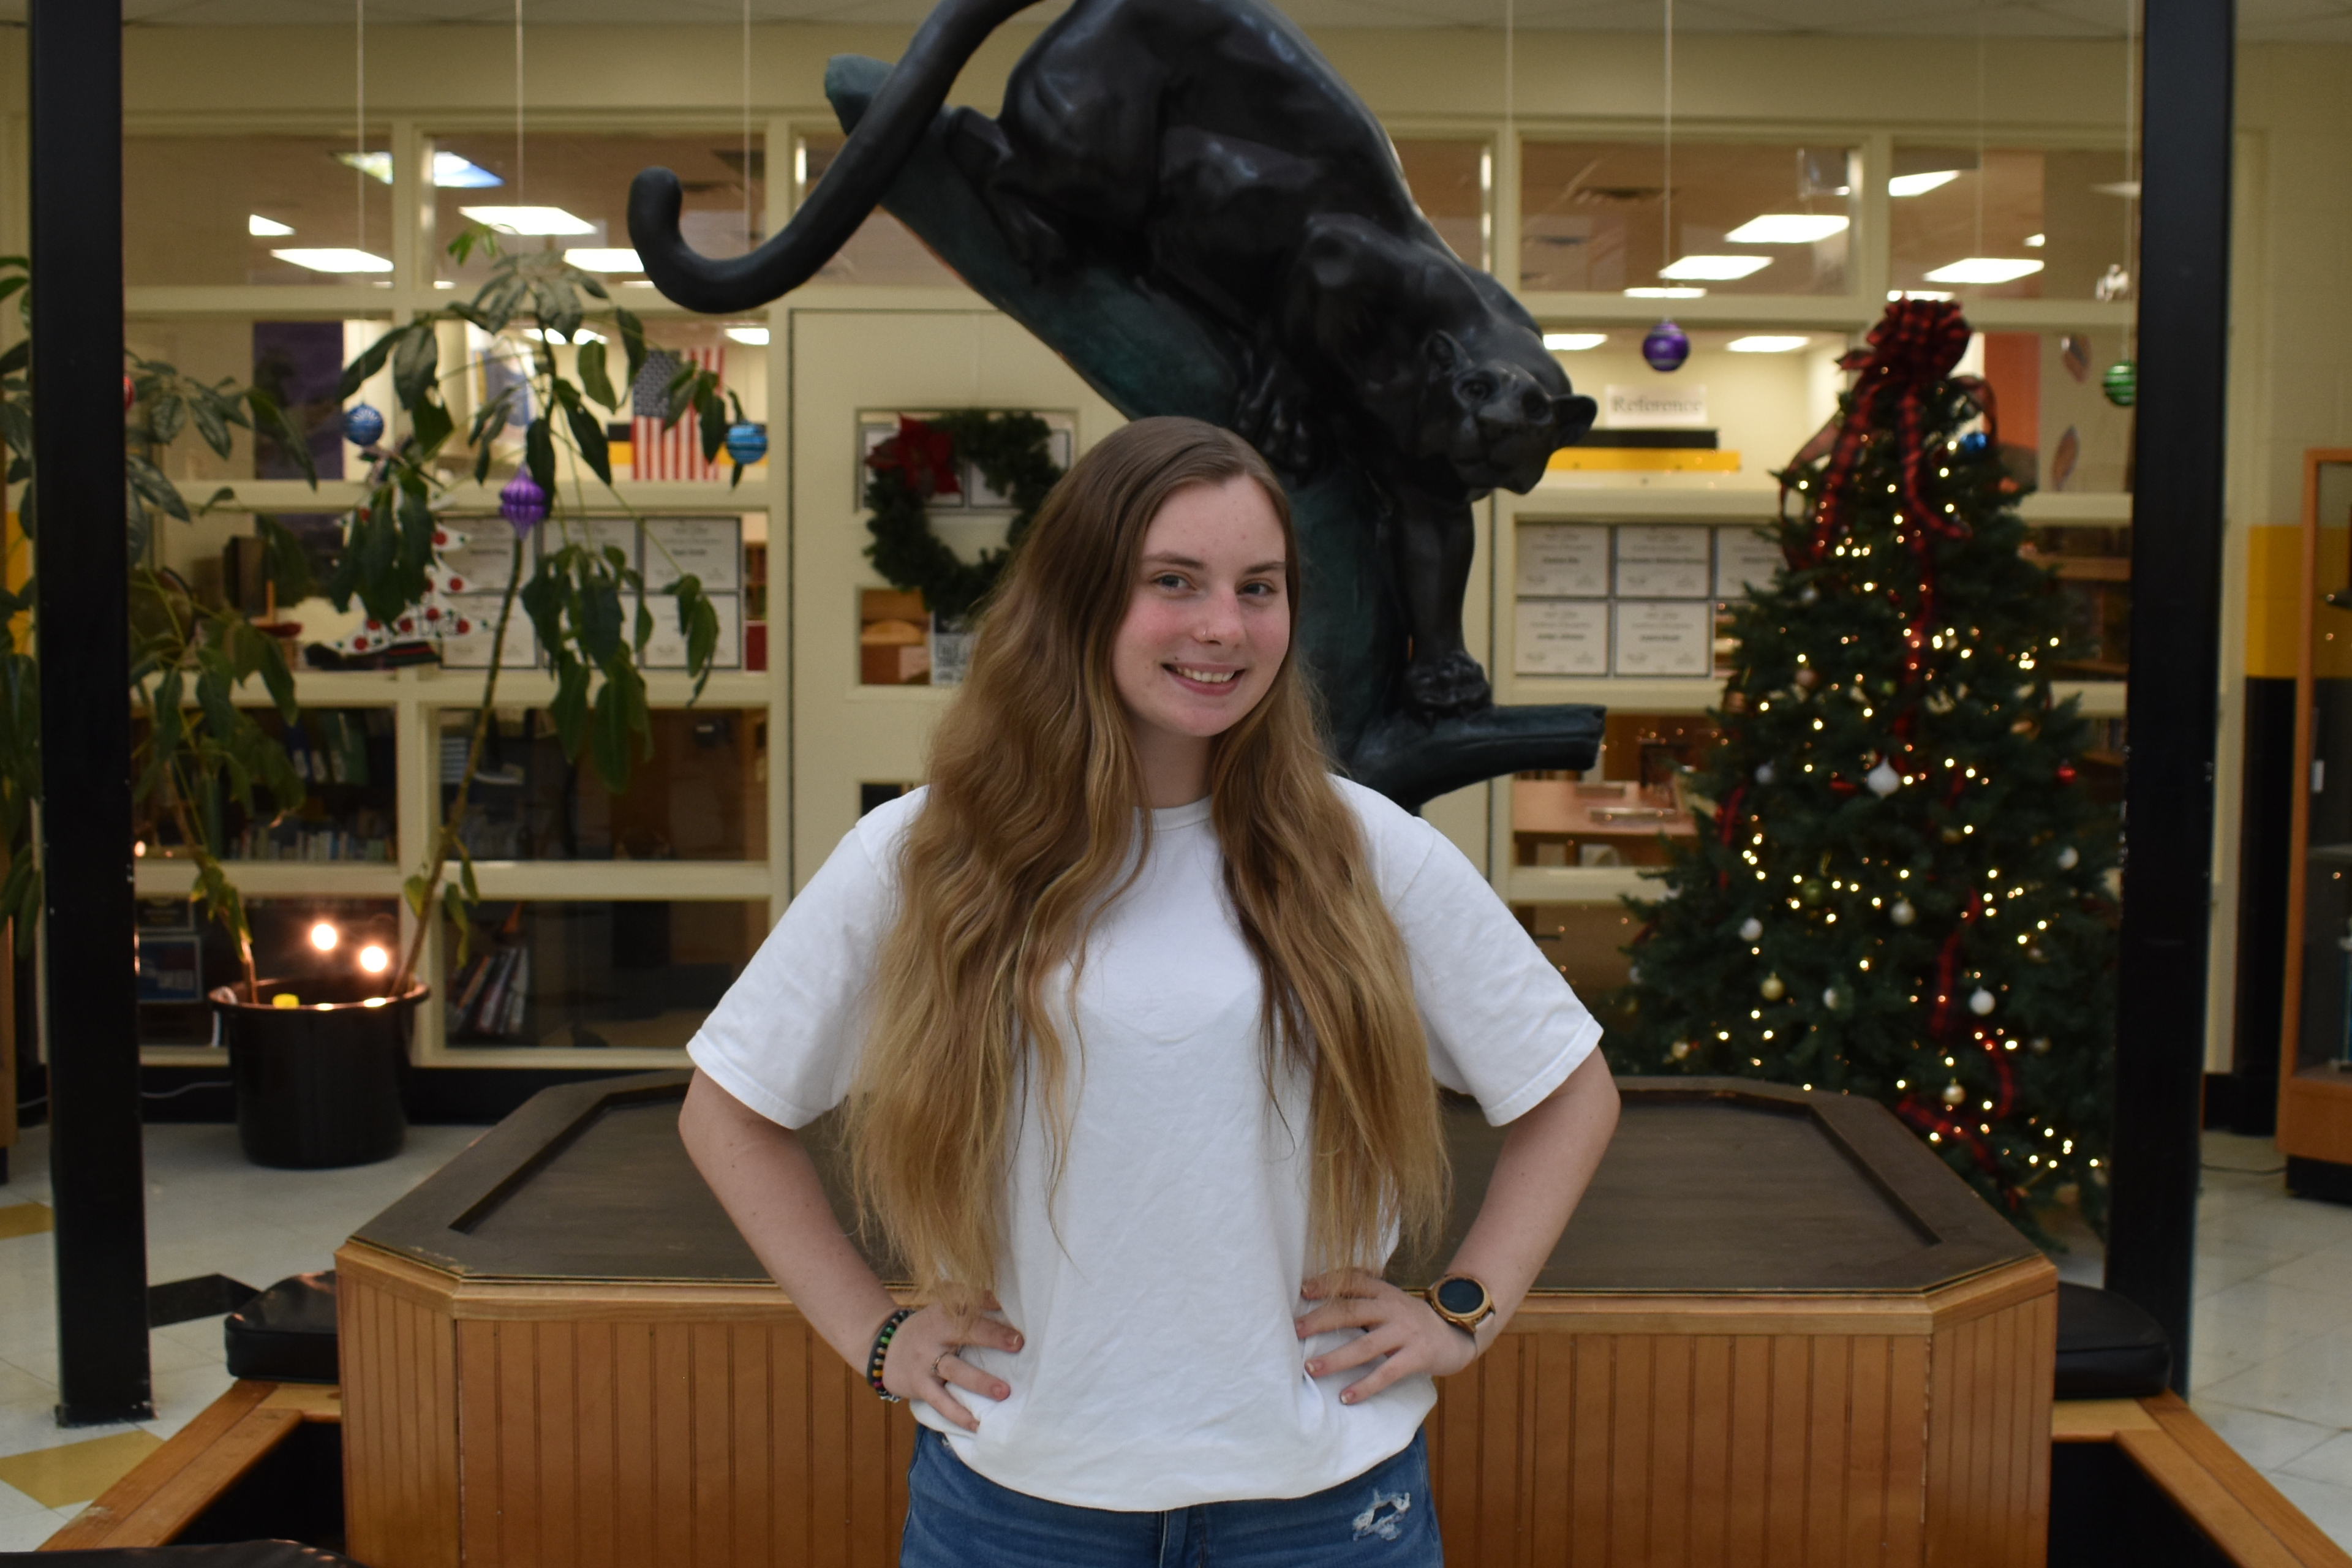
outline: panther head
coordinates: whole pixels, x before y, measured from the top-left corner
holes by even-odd
[[[1491,337],[1528,342],[1499,341],[1486,353],[1473,353],[1451,332],[1434,330],[1424,341],[1425,379],[1416,433],[1421,454],[1444,460],[1465,486],[1475,491],[1504,488],[1524,494],[1541,478],[1552,451],[1580,440],[1594,423],[1598,408],[1591,397],[1574,395],[1567,377],[1534,333],[1515,329],[1516,323]]]

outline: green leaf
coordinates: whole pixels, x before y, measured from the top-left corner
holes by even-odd
[[[284,450],[296,458],[310,484],[315,489],[318,479],[315,459],[306,434],[297,428],[292,420],[268,393],[257,386],[247,388],[244,400],[251,411],[255,429],[271,433]]]
[[[563,647],[562,615],[565,599],[567,562],[571,546],[562,551],[541,558],[533,575],[524,584],[518,595],[543,647],[552,651]]]
[[[625,357],[628,385],[633,390],[646,361],[647,350],[642,321],[634,312],[625,308],[616,307],[612,314],[623,344]]]
[[[454,420],[440,399],[434,395],[411,407],[409,418],[416,449],[410,455],[411,461],[425,462],[437,452],[454,432]]]
[[[589,661],[607,670],[621,645],[623,611],[617,586],[612,579],[598,575],[583,584],[577,612],[577,626],[580,647]]]
[[[571,433],[583,458],[600,479],[609,487],[613,481],[608,442],[603,424],[592,414],[575,402],[567,406],[566,413]]]
[[[619,400],[609,380],[606,363],[608,347],[603,341],[587,342],[580,347],[577,359],[577,371],[582,386],[588,397],[609,410],[618,411]]]
[[[398,344],[402,334],[397,330],[380,337],[345,367],[338,383],[337,402],[348,400],[367,379],[380,372],[388,357]]]
[[[711,673],[720,628],[718,612],[713,603],[706,596],[697,596],[689,611],[681,596],[681,615],[687,635],[688,671],[695,677],[694,696],[698,699]]]
[[[136,454],[126,454],[126,472],[130,488],[140,499],[184,522],[192,521],[189,511],[175,485],[150,459]]]
[[[549,710],[556,727],[567,763],[576,761],[580,752],[589,715],[589,692],[592,672],[590,667],[568,656],[558,662],[557,690]]]
[[[727,410],[714,389],[715,382],[697,399],[697,408],[699,417],[702,454],[705,463],[713,462],[723,447],[728,426]]]
[[[297,722],[299,713],[293,677],[288,666],[280,639],[265,634],[257,634],[259,643],[258,671],[282,720],[289,725]]]
[[[424,916],[426,898],[432,887],[428,878],[421,873],[405,878],[403,887],[404,896],[413,915],[420,919]]]
[[[412,323],[399,330],[400,343],[392,355],[396,395],[403,405],[414,411],[434,386],[437,373],[438,343],[435,324],[430,319]]]
[[[642,658],[645,648],[653,632],[655,624],[652,613],[640,595],[637,601],[633,621],[631,644],[634,658]]]
[[[155,400],[147,413],[148,436],[157,445],[170,445],[184,427],[188,412],[187,401],[179,395],[168,394]],[[228,431],[215,416],[214,425],[219,431],[220,441],[215,445],[215,453],[224,457],[227,455]],[[204,431],[206,440],[211,443],[212,430]]]
[[[556,493],[556,481],[552,434],[546,416],[542,414],[531,421],[526,431],[526,465],[533,479],[551,498]]]

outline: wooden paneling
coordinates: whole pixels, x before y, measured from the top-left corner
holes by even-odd
[[[344,1462],[348,1542],[353,1557],[385,1568],[457,1568],[459,1558],[458,1455],[454,1326],[447,1312],[446,1277],[371,1249],[346,1247],[338,1256],[338,1322],[344,1383]]]
[[[42,1552],[159,1546],[173,1542],[179,1531],[294,1431],[304,1419],[299,1410],[268,1407],[273,1384],[241,1380],[45,1542]]]
[[[2046,1521],[2055,1271],[2038,1257],[1926,1295],[1702,1298],[1540,1296],[1477,1364],[1444,1383],[1428,1427],[1434,1500],[1452,1563],[1483,1568],[1750,1564],[1764,1568],[2039,1565]],[[905,1406],[882,1406],[772,1287],[460,1282],[358,1243],[341,1254],[353,1552],[383,1568],[545,1568],[772,1563],[798,1568],[886,1568],[895,1561],[915,1426]]]

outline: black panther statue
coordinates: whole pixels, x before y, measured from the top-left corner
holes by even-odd
[[[1503,770],[1589,765],[1600,715],[1587,708],[1493,710],[1486,676],[1464,646],[1461,607],[1476,539],[1472,503],[1497,487],[1530,489],[1553,450],[1582,437],[1595,415],[1543,347],[1537,324],[1492,278],[1459,261],[1415,207],[1380,123],[1293,25],[1259,0],[1076,0],[1015,65],[998,119],[941,107],[957,73],[992,29],[1034,0],[942,0],[894,69],[848,56],[833,61],[827,89],[852,135],[790,226],[749,257],[717,261],[691,251],[678,232],[682,191],[668,170],[644,171],[630,193],[630,233],[650,278],[669,298],[700,311],[741,311],[797,288],[830,259],[878,204],[905,221],[977,289],[1032,328],[1127,415],[1189,413],[1238,429],[1284,472],[1314,572],[1299,629],[1331,714],[1334,746],[1360,776],[1410,804]]]

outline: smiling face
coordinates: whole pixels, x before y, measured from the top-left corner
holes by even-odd
[[[1126,712],[1150,805],[1168,807],[1198,799],[1206,793],[1211,742],[1252,711],[1272,686],[1289,647],[1292,611],[1286,579],[1284,530],[1265,493],[1253,479],[1239,477],[1216,484],[1192,484],[1178,490],[1164,502],[1148,527],[1127,613],[1112,642],[1113,683]]]

